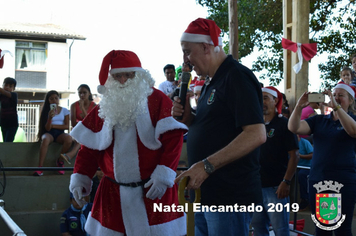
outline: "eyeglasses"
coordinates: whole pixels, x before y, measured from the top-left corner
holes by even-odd
[[[123,77],[131,79],[135,77],[135,72],[121,72],[123,73],[118,73],[112,74],[112,77],[115,79],[121,79]]]

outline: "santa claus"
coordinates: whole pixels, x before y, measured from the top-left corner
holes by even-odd
[[[71,134],[82,146],[77,156],[69,187],[77,202],[82,203],[82,197],[90,194],[92,183],[91,179],[99,166],[105,175],[101,181],[96,194],[92,210],[85,226],[86,232],[92,236],[101,235],[110,236],[129,235],[137,236],[162,235],[186,235],[186,221],[184,213],[178,212],[154,212],[154,205],[178,205],[177,186],[174,182],[182,145],[183,134],[188,128],[171,117],[172,102],[166,95],[152,87],[154,83],[149,72],[141,67],[140,61],[136,54],[130,51],[113,50],[104,57],[99,77],[100,83],[98,90],[103,95],[101,101],[87,116],[84,120],[76,125]]]

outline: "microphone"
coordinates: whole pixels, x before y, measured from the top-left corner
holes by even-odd
[[[189,80],[190,82],[191,74],[188,72],[182,72],[182,77],[181,75],[182,80],[180,89],[179,93],[179,97],[181,101],[180,104],[183,105],[183,110],[186,102],[186,96],[188,88]],[[179,116],[181,117],[177,117],[177,120],[182,120],[183,118],[183,116]]]

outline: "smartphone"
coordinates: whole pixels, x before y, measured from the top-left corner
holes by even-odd
[[[57,105],[55,104],[50,104],[50,110],[55,110]]]
[[[311,93],[309,94],[308,95],[308,101],[311,102],[319,102],[324,103],[325,101],[325,94],[319,93]]]

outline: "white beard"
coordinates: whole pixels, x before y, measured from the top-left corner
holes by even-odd
[[[104,124],[108,125],[111,130],[115,125],[124,130],[135,123],[137,116],[146,112],[147,102],[147,97],[152,94],[153,90],[154,81],[148,71],[142,72],[136,72],[134,79],[129,79],[123,84],[113,79],[111,74],[105,84],[106,90],[100,102],[99,117],[105,120]]]

